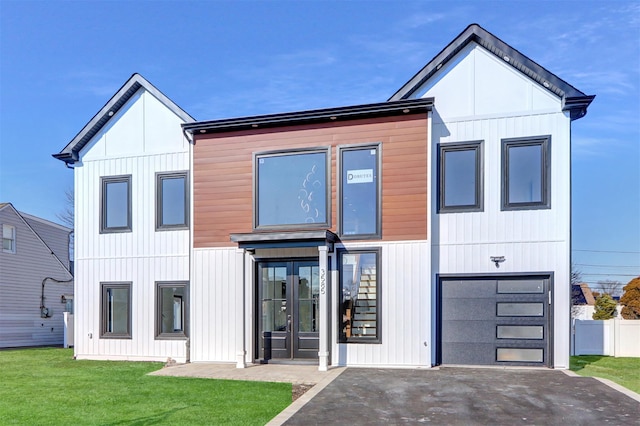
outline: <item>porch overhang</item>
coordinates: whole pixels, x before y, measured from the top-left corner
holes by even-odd
[[[325,246],[329,247],[329,252],[333,252],[334,243],[339,240],[338,236],[329,230],[313,230],[311,231],[264,232],[248,233],[239,233],[230,235],[231,241],[238,243],[238,247],[247,250],[274,248],[318,247]]]

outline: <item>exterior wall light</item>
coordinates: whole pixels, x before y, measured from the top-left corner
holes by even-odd
[[[490,260],[495,263],[496,268],[500,268],[500,263],[504,262],[506,260],[504,256],[492,256],[491,255]]]

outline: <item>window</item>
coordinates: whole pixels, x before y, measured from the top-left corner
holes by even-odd
[[[466,212],[483,211],[483,146],[482,141],[446,144],[439,144],[439,213],[456,212]]]
[[[3,252],[15,254],[16,252],[16,230],[14,226],[10,225],[2,224],[2,246]]]
[[[131,175],[126,176],[108,177],[101,178],[101,233],[127,232],[131,232]]]
[[[339,334],[341,342],[380,343],[380,284],[379,280],[380,274],[379,260],[381,251],[375,250],[363,250],[343,251],[339,252],[340,278],[340,298],[341,318]]]
[[[188,228],[188,187],[187,172],[179,172],[175,173],[156,174],[156,230],[183,229]]]
[[[342,237],[347,238],[377,237],[381,236],[380,199],[380,178],[379,174],[380,164],[379,145],[372,146],[346,147],[339,148],[340,180],[339,192],[340,208],[339,232]]]
[[[180,338],[184,338],[188,336],[187,330],[188,318],[188,283],[184,282],[158,282],[156,289],[156,337],[165,339]]]
[[[550,136],[521,139],[502,139],[502,210],[531,209],[545,209],[550,208],[550,177],[549,156]]]
[[[127,283],[101,283],[101,338],[131,338],[131,282]]]
[[[255,159],[255,228],[270,227],[329,227],[329,195],[330,185],[328,181],[328,159],[330,158],[328,149],[288,152],[256,154]]]

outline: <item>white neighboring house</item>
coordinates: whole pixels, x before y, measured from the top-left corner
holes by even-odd
[[[19,212],[9,203],[0,203],[0,226],[2,230],[2,250],[0,254],[0,347],[8,347],[62,345],[64,331],[63,312],[73,310],[73,277],[69,270],[69,236],[71,229],[46,220]]]
[[[76,169],[76,355],[80,358],[235,362],[240,367],[252,362],[307,360],[324,369],[332,365],[426,367],[440,364],[569,366],[570,324],[570,140],[572,121],[583,116],[594,97],[584,94],[474,23],[468,27],[385,103],[197,122],[136,73],[56,157]],[[263,164],[292,164],[322,157],[319,170],[324,171],[324,223],[306,230],[304,222],[274,222],[277,226],[260,226],[256,205],[261,186],[278,188],[278,173],[257,175]],[[345,230],[341,154],[367,152],[373,166],[353,166],[352,171],[371,173],[362,183],[374,183],[372,170],[380,170],[382,184],[366,195],[376,220],[374,233],[350,235]],[[320,291],[305,299],[292,283],[309,273],[308,281],[320,280]],[[308,336],[301,331],[302,303],[315,307]],[[359,318],[353,316],[358,301],[376,299]],[[345,296],[350,274],[361,290]],[[356,320],[374,326],[355,336]],[[412,222],[399,219],[404,214],[419,216]],[[282,295],[272,300],[265,292]]]
[[[74,169],[75,191],[75,245],[74,249],[76,286],[75,317],[75,355],[80,359],[165,360],[170,357],[183,363],[188,357],[188,306],[190,231],[190,199],[189,194],[190,144],[184,136],[180,124],[194,120],[139,74],[134,74],[56,157]],[[156,303],[163,307],[158,318],[154,317]]]

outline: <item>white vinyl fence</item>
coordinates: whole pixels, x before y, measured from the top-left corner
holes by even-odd
[[[64,312],[64,348],[68,348],[74,346],[74,315],[68,312]]]
[[[618,357],[640,357],[640,320],[627,320],[613,319],[611,320],[575,320],[573,332],[573,355],[602,355]]]

